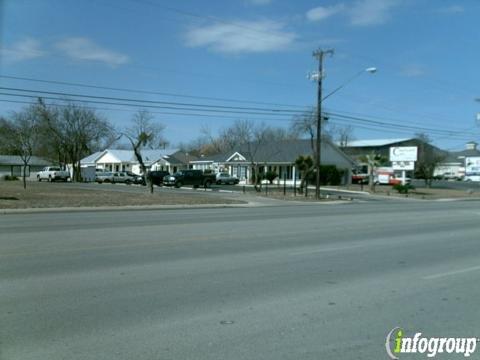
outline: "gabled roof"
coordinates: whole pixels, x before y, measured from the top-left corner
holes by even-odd
[[[266,162],[269,163],[294,163],[299,155],[312,155],[311,143],[309,139],[296,139],[292,140],[275,141],[262,143],[251,143],[242,145],[229,152],[200,158],[195,162],[222,162],[245,163],[253,161],[260,163]],[[334,152],[352,165],[355,162],[327,138],[322,139],[322,150],[326,150]],[[247,160],[232,161],[231,158],[237,153]],[[323,152],[322,161],[325,161],[324,157],[329,156]]]
[[[197,157],[193,155],[185,153],[184,151],[178,151],[176,152],[171,154],[165,157],[164,157],[169,163],[174,164],[186,164],[190,162],[190,161],[194,161],[197,160]]]
[[[82,159],[81,159],[80,163],[83,164],[90,164],[95,163],[95,161],[101,157],[105,152],[106,151],[98,151]]]
[[[119,161],[123,163],[136,163],[137,161],[133,150],[111,149],[106,149],[106,150],[99,152],[93,154],[88,156],[81,160],[81,163],[94,163],[101,157],[107,153],[114,157]],[[142,149],[141,152],[144,162],[148,164],[169,156],[178,152],[178,149]]]
[[[141,154],[145,162],[153,162],[178,151],[177,149],[142,149]],[[107,149],[106,152],[108,152],[122,162],[135,162],[137,161],[133,150],[125,150]]]
[[[347,147],[370,147],[383,146],[407,141],[414,140],[414,138],[392,138],[390,139],[378,139],[358,140],[354,140],[349,142]]]
[[[20,156],[12,155],[0,155],[0,165],[23,165],[23,162]],[[32,156],[29,161],[29,165],[32,166],[47,166],[52,164],[48,161],[42,158],[36,156]]]

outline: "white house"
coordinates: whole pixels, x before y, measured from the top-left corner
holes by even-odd
[[[106,150],[94,153],[81,160],[81,167],[94,167],[98,169],[103,169],[107,171],[130,171],[137,174],[141,174],[140,164],[138,162],[132,149],[128,150],[106,149]],[[141,153],[144,163],[148,169],[155,170],[166,170],[172,173],[182,169],[186,169],[188,165],[185,159],[185,154],[177,149],[161,149],[157,150],[143,149]]]

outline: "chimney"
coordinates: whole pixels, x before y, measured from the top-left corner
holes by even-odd
[[[466,149],[469,150],[475,150],[477,149],[477,145],[479,144],[475,143],[477,142],[471,141],[467,143],[466,144]]]

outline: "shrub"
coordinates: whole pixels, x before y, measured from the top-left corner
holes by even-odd
[[[342,178],[344,174],[344,171],[337,168],[333,165],[320,165],[320,181],[321,185],[341,185]],[[308,178],[308,182],[311,184],[315,184],[316,178],[316,171],[314,170],[309,173]]]
[[[15,181],[20,179],[16,176],[6,175],[4,175],[4,180],[7,181]]]
[[[409,184],[404,184],[406,185],[401,184],[397,184],[393,186],[394,191],[395,190],[399,192],[397,193],[404,194],[409,194],[407,193],[411,190],[414,190],[415,188],[413,185]]]
[[[259,172],[257,176],[252,172],[251,178],[251,182],[254,183],[256,182],[256,178],[258,177],[258,182],[260,182],[265,178],[265,174],[263,172]]]
[[[267,179],[268,180],[270,184],[272,184],[274,180],[278,177],[278,174],[274,171],[267,171],[267,173],[265,175],[265,179]]]

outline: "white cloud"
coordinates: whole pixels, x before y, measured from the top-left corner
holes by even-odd
[[[16,62],[34,59],[47,55],[46,51],[42,50],[40,42],[32,38],[25,38],[21,40],[14,43],[8,47],[4,47],[0,48],[0,55],[8,62]]]
[[[256,53],[283,50],[289,47],[297,37],[295,33],[284,30],[284,24],[268,20],[260,21],[241,21],[233,23],[218,23],[190,29],[186,35],[186,44],[191,47],[205,47],[217,52],[228,53]]]
[[[410,64],[404,66],[401,71],[401,74],[407,77],[416,77],[423,76],[425,73],[425,69],[423,66],[416,64]]]
[[[129,56],[104,48],[87,38],[81,37],[72,37],[70,38],[66,38],[60,41],[55,44],[56,48],[61,51],[67,56],[75,60],[84,61],[96,61],[104,63],[111,66],[118,66],[129,62]]]
[[[438,9],[437,8],[437,12],[445,14],[454,14],[463,13],[465,10],[463,6],[459,5],[449,5],[451,6],[442,7]]]
[[[247,0],[247,2],[253,5],[260,6],[271,4],[272,0]]]
[[[399,4],[400,0],[357,0],[349,10],[349,14],[352,25],[361,26],[379,25],[385,23],[390,19],[391,15],[391,10]]]
[[[345,8],[344,4],[337,4],[339,5],[335,5],[327,7],[320,6],[309,10],[306,14],[307,19],[311,21],[319,21],[323,20],[344,10]]]

